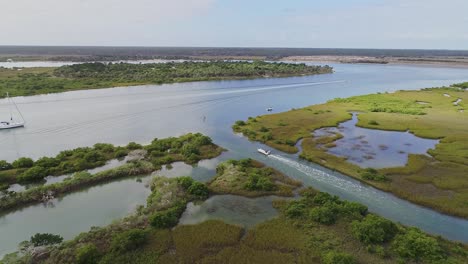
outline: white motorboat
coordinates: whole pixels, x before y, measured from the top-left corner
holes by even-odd
[[[258,152],[262,154],[267,156],[271,154],[271,151],[267,151],[263,149],[260,148],[256,150],[258,151]]]
[[[0,121],[0,130],[3,129],[11,129],[15,128],[24,127],[25,124],[24,119],[19,109],[12,99],[8,97],[10,96],[9,95],[7,92],[7,99],[9,104],[10,116],[10,120],[8,121]],[[18,121],[14,120],[13,115],[12,108],[11,110],[11,105],[14,105],[16,109],[21,117],[22,121]]]
[[[269,112],[273,111],[273,108],[272,107],[268,107],[266,110]]]

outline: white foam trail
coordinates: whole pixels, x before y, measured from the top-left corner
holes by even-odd
[[[279,161],[309,176],[318,181],[323,182],[328,184],[332,183],[332,185],[338,188],[347,192],[355,192],[361,195],[365,194],[363,186],[361,185],[325,172],[321,170],[317,169],[287,158],[277,155],[270,155],[268,156]],[[368,194],[364,196],[369,196]]]
[[[323,85],[327,84],[342,83],[347,82],[344,80],[336,80],[338,81],[318,82],[313,82],[289,84],[264,86],[265,87],[248,88],[230,87],[219,89],[215,88],[211,89],[198,89],[188,90],[183,94],[177,94],[175,95],[167,94],[167,91],[162,91],[140,92],[133,94],[123,94],[99,96],[64,99],[33,101],[17,102],[18,105],[42,103],[55,103],[73,101],[102,98],[124,97],[137,96],[143,96],[151,98],[152,101],[163,101],[171,99],[188,98],[215,95],[232,94],[253,92],[260,91],[276,90],[277,89],[294,88],[308,86]],[[0,99],[0,107],[8,107],[7,103],[4,99]],[[106,89],[113,89],[111,88],[103,88]],[[201,91],[208,91],[206,92],[199,92]]]

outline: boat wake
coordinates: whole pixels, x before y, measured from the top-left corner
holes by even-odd
[[[314,180],[320,182],[326,183],[328,185],[331,183],[334,187],[338,188],[347,192],[358,193],[364,196],[366,192],[363,192],[364,189],[370,191],[369,188],[366,188],[359,183],[355,183],[349,179],[345,179],[318,169],[312,167],[282,156],[278,155],[271,154],[269,157],[279,161],[297,170],[310,177]],[[372,197],[375,199],[375,193]],[[366,195],[370,197],[371,195]]]

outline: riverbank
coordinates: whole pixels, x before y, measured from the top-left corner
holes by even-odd
[[[281,58],[280,60],[285,61],[315,62],[327,63],[328,62],[339,63],[362,64],[395,64],[418,65],[423,65],[447,67],[468,67],[468,57],[460,56],[429,56],[415,57],[407,56],[403,57],[395,56],[334,56],[331,55],[323,56],[317,55],[319,56],[290,56]]]
[[[61,182],[42,186],[34,187],[22,192],[6,192],[0,199],[0,213],[12,209],[17,208],[34,203],[45,202],[58,197],[62,197],[69,193],[105,182],[125,177],[148,174],[156,170],[160,169],[162,165],[167,165],[173,162],[181,161],[190,164],[194,164],[201,160],[213,158],[219,156],[224,150],[218,146],[212,143],[211,138],[198,134],[188,134],[178,138],[154,139],[150,145],[142,146],[134,143],[127,145],[126,150],[131,149],[129,161],[125,164],[119,167],[92,174],[85,171],[80,171]],[[35,176],[38,169],[53,171],[54,168],[63,166],[60,162],[55,166],[45,167],[38,161],[37,161],[19,177],[23,177],[24,173],[27,173]],[[55,158],[42,158],[49,160],[59,160],[58,157],[62,157],[66,153],[70,154],[69,157],[84,149],[79,149],[72,151],[64,151]],[[72,162],[79,163],[80,158],[90,155],[81,153],[73,160],[69,160],[64,163],[69,164]],[[115,148],[111,145],[106,145],[109,153]],[[96,144],[103,147],[106,144]],[[31,174],[27,171],[33,171]]]
[[[239,263],[253,262],[258,263],[305,263],[314,262],[330,264],[335,263],[432,263],[437,262],[466,263],[468,254],[468,247],[464,244],[451,242],[441,238],[428,235],[415,228],[408,228],[367,212],[367,208],[357,203],[342,201],[337,197],[308,188],[301,191],[299,199],[293,200],[280,199],[273,202],[279,213],[277,218],[264,222],[250,229],[224,223],[222,220],[211,220],[195,225],[181,225],[176,223],[189,201],[205,201],[209,196],[208,186],[185,177],[179,178],[154,177],[150,185],[152,192],[148,198],[146,206],[139,207],[136,213],[105,227],[96,227],[70,241],[63,242],[51,241],[43,246],[35,246],[30,242],[24,242],[19,252],[8,255],[2,260],[6,263],[23,263],[27,262],[42,263],[147,263],[151,262],[166,263],[218,263],[222,262]],[[257,169],[256,162],[240,165],[240,161],[234,166],[240,169]]]
[[[466,84],[459,84],[449,88],[429,89],[418,91],[403,91],[390,94],[377,94],[332,100],[325,104],[311,106],[282,113],[251,118],[246,121],[238,121],[233,127],[234,131],[242,133],[251,140],[260,141],[274,148],[291,153],[297,152],[296,142],[302,138],[302,150],[300,157],[338,171],[415,203],[430,207],[441,212],[468,218],[468,206],[465,201],[468,197],[468,169],[467,150],[462,147],[468,145],[468,115],[462,103],[468,99],[468,94],[464,91]],[[357,126],[371,129],[397,131],[408,131],[419,137],[441,140],[434,149],[429,150],[429,155],[408,155],[408,163],[402,167],[378,169],[368,169],[349,162],[345,156],[332,155],[329,151],[340,137],[340,133],[326,137],[316,138],[311,134],[314,130],[325,127],[336,127],[342,122],[351,119],[350,111],[360,112]],[[453,103],[461,99],[459,105]]]
[[[328,66],[309,66],[304,64],[288,63],[273,63],[258,61],[251,62],[245,61],[217,61],[203,62],[188,61],[176,63],[174,62],[141,64],[121,63],[86,63],[63,66],[56,68],[26,68],[12,69],[0,68],[0,97],[4,97],[7,91],[12,96],[24,96],[80,90],[126,86],[201,81],[244,79],[297,76],[332,73],[333,69]]]

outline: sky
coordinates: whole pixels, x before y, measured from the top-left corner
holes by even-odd
[[[286,0],[25,0],[0,0],[0,45],[79,45],[102,46],[188,46],[211,47],[293,47],[316,48],[373,48],[416,49],[457,49],[468,50],[468,0]]]

